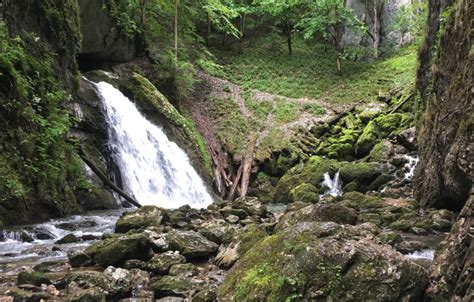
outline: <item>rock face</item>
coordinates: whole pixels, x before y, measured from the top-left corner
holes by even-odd
[[[472,268],[474,264],[474,246],[472,226],[474,225],[474,198],[472,195],[461,212],[448,237],[442,242],[437,251],[433,265],[431,266],[429,278],[430,282],[430,286],[427,290],[427,296],[434,301],[473,301],[474,297],[474,271]]]
[[[219,290],[219,298],[223,301],[285,301],[289,298],[307,301],[313,300],[404,301],[420,299],[427,281],[426,273],[423,268],[409,261],[389,247],[376,244],[371,238],[375,236],[365,225],[355,226],[346,226],[327,233],[327,222],[302,222],[264,239],[247,252],[232,268],[226,280]]]
[[[467,199],[472,186],[472,167],[470,166],[473,161],[472,118],[474,82],[474,55],[472,49],[472,42],[474,38],[471,22],[474,17],[474,2],[465,0],[457,1],[447,9],[445,9],[452,1],[434,1],[430,2],[429,30],[425,42],[420,53],[420,67],[418,71],[418,88],[420,92],[425,112],[419,132],[420,162],[417,168],[415,177],[417,198],[426,206],[456,210],[460,210]],[[440,24],[441,14],[445,20]]]
[[[97,0],[78,0],[80,11],[80,25],[82,37],[82,43],[80,55],[90,61],[99,61],[122,62],[128,61],[135,57],[137,53],[134,36],[130,37],[123,28],[117,25],[117,22],[109,13],[113,1]]]

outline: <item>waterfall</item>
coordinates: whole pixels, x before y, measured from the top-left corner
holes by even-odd
[[[324,179],[322,183],[322,186],[327,186],[329,189],[322,195],[341,196],[343,192],[342,189],[342,182],[340,178],[339,171],[337,171],[332,180],[328,172],[327,171],[324,175]]]
[[[404,158],[407,159],[407,162],[404,167],[405,174],[404,179],[406,180],[410,180],[413,178],[416,167],[419,161],[419,158],[416,156],[404,155]]]
[[[109,145],[114,159],[119,168],[124,189],[142,205],[154,205],[166,208],[176,208],[186,204],[196,208],[205,207],[213,202],[202,180],[192,166],[186,154],[174,142],[170,141],[161,129],[150,122],[141,114],[132,102],[117,89],[105,82],[94,83],[103,102],[106,114],[106,120],[108,124],[109,138]]]

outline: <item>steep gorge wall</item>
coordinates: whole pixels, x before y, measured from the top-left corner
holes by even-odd
[[[473,159],[472,123],[473,119],[472,112],[474,89],[474,67],[473,35],[474,3],[466,0],[458,1],[451,5],[450,1],[444,1],[430,0],[429,26],[425,42],[420,52],[420,66],[418,72],[418,88],[420,92],[424,111],[419,129],[420,155],[420,161],[416,173],[416,195],[423,206],[460,210],[469,196],[472,186],[472,165]]]
[[[446,239],[437,250],[434,262],[430,270],[430,285],[426,291],[426,296],[429,301],[472,301],[474,297],[474,274],[473,217],[474,197],[472,188],[473,140],[472,134],[473,122],[474,69],[474,2],[470,0],[444,1],[430,0],[428,25],[425,43],[420,51],[420,64],[418,72],[418,88],[421,94],[423,115],[419,127],[419,143],[420,161],[416,173],[416,195],[423,206],[461,210],[456,223]]]

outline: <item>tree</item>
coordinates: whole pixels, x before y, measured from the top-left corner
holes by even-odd
[[[292,55],[292,35],[298,22],[303,15],[305,10],[306,5],[310,1],[300,0],[258,0],[254,2],[258,5],[258,12],[262,15],[269,15],[276,19],[277,21],[276,25],[281,27],[283,33],[287,40],[288,50],[289,54]]]
[[[314,39],[318,34],[329,40],[334,47],[337,53],[336,62],[337,72],[341,73],[341,57],[344,51],[342,40],[344,34],[347,29],[354,30],[359,30],[366,31],[364,23],[355,16],[351,9],[346,7],[346,0],[317,0],[311,2],[309,12],[305,14],[297,26],[302,30],[305,39]]]

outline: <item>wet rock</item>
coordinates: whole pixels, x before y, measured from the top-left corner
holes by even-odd
[[[51,282],[49,278],[44,274],[40,272],[28,272],[24,271],[19,273],[17,282],[19,285],[24,284],[31,284],[37,286],[41,286],[41,284],[51,284]]]
[[[68,292],[74,293],[77,289],[86,289],[97,288],[107,292],[111,290],[109,280],[105,277],[103,273],[95,271],[89,271],[76,271],[68,273],[65,277],[64,280],[67,285]]]
[[[143,234],[133,234],[129,235],[114,236],[94,243],[86,249],[85,253],[91,257],[94,261],[94,262],[103,267],[114,266],[120,266],[125,261],[131,259],[137,259],[146,261],[150,259],[152,255],[151,244],[147,235]]]
[[[169,270],[172,265],[184,263],[186,262],[186,258],[178,252],[169,251],[164,253],[155,255],[147,262],[147,270],[155,273],[163,275],[168,274]]]
[[[240,219],[245,219],[245,218],[250,215],[245,210],[237,208],[232,208],[231,206],[227,206],[218,211],[225,217],[232,215],[236,216]]]
[[[125,269],[135,269],[146,270],[147,268],[147,262],[141,260],[135,259],[131,259],[125,261],[122,266]]]
[[[293,188],[290,192],[290,198],[294,201],[300,201],[306,203],[317,203],[319,200],[319,195],[318,188],[311,184],[307,183],[303,183]]]
[[[89,266],[93,265],[94,263],[93,259],[87,254],[82,252],[76,252],[76,253],[68,255],[68,258],[70,263],[72,267],[76,267]]]
[[[152,246],[153,251],[158,253],[168,251],[169,249],[169,245],[166,233],[160,233],[149,231],[145,232],[145,233],[148,237],[151,243],[151,248]]]
[[[4,291],[4,294],[8,296],[13,297],[13,301],[37,302],[41,301],[45,301],[49,298],[47,293],[41,292],[32,292],[20,289],[21,288],[11,288]]]
[[[102,290],[103,289],[95,288],[89,288],[87,289],[80,289],[72,291],[72,295],[68,296],[67,299],[68,302],[81,302],[85,301],[90,302],[101,302],[106,301],[106,299],[107,293]]]
[[[74,243],[80,241],[80,239],[73,234],[69,234],[54,242],[57,244],[65,244]]]
[[[169,271],[169,274],[173,276],[177,276],[190,277],[195,276],[199,274],[199,269],[193,264],[189,263],[185,263],[183,264],[176,264],[172,265]]]
[[[217,292],[215,288],[208,288],[201,291],[200,291],[193,296],[191,300],[193,302],[212,302],[217,301]]]
[[[138,269],[126,270],[128,269],[117,268],[110,266],[103,273],[109,284],[109,292],[108,297],[116,299],[123,298],[131,295],[132,289],[137,288],[142,288],[148,286],[150,276],[148,272],[142,271]]]
[[[32,270],[43,273],[52,272],[64,271],[68,269],[70,269],[70,267],[66,261],[62,260],[57,260],[59,261],[45,261],[41,263],[34,266]]]
[[[266,207],[258,198],[254,197],[240,197],[235,200],[231,204],[233,208],[237,209],[241,209],[243,210],[251,216],[253,215],[261,217],[266,217],[268,212]]]
[[[192,284],[189,278],[176,276],[164,276],[159,280],[151,285],[152,290],[153,288],[155,298],[160,298],[168,296],[185,297],[188,295],[192,288]]]
[[[420,251],[424,249],[428,249],[429,247],[424,243],[417,241],[410,240],[408,241],[403,241],[395,245],[396,249],[400,252],[404,254],[407,254],[412,253],[416,251]]]
[[[392,246],[393,246],[399,243],[403,240],[400,234],[396,232],[392,231],[385,231],[378,234],[378,237],[382,243],[388,244]]]
[[[474,280],[474,271],[472,268],[474,261],[473,236],[474,214],[474,196],[471,195],[463,209],[460,213],[448,236],[439,246],[435,254],[435,258],[429,272],[430,285],[426,292],[428,297],[434,301],[472,301],[474,296],[474,290],[472,280]]]
[[[241,301],[249,300],[262,301],[284,300],[295,295],[302,300],[326,300],[397,301],[422,299],[424,289],[427,283],[427,277],[424,269],[408,260],[389,246],[379,244],[371,239],[375,236],[364,227],[354,226],[339,226],[333,223],[339,230],[325,234],[314,231],[326,222],[304,222],[285,229],[258,242],[233,266],[224,282],[218,290],[218,299]]]
[[[54,234],[53,234],[47,230],[46,230],[42,228],[38,228],[34,230],[34,237],[35,235],[36,239],[43,240],[48,240],[53,239],[55,238]]]
[[[215,258],[215,263],[220,267],[226,269],[230,268],[236,261],[240,258],[239,249],[240,242],[233,242],[228,245],[224,246],[225,245],[221,245],[219,248],[218,253]]]
[[[230,214],[232,215],[229,215],[225,218],[227,222],[234,224],[238,223],[239,221],[240,220],[238,216],[234,215]]]
[[[348,207],[359,209],[364,209],[371,208],[369,209],[380,208],[385,205],[383,200],[381,198],[360,193],[361,192],[348,192],[343,194],[342,199],[343,199],[342,204]]]
[[[134,229],[138,230],[143,229],[150,227],[158,227],[162,222],[165,214],[164,210],[161,209],[154,206],[144,206],[139,209],[135,211],[129,212],[124,213],[122,217],[117,221],[115,228],[115,232],[120,233],[125,233],[130,230]]]
[[[185,214],[180,211],[173,211],[168,214],[168,220],[171,225],[176,228],[184,228],[188,227],[191,223],[191,219]]]
[[[80,228],[84,228],[93,227],[97,225],[97,224],[95,221],[91,220],[85,220],[87,221],[73,222],[66,222],[57,224],[56,227],[61,229],[70,231],[74,231]]]
[[[200,233],[209,240],[214,242],[218,244],[220,244],[223,242],[229,242],[232,238],[233,234],[236,232],[236,228],[229,225],[225,225],[223,226],[217,226],[205,229],[202,229],[198,232]]]
[[[194,231],[189,231],[173,230],[167,234],[167,237],[169,244],[170,249],[177,250],[184,256],[188,259],[193,259],[193,258],[210,256],[216,252],[218,248],[217,244],[207,239],[199,233]]]

